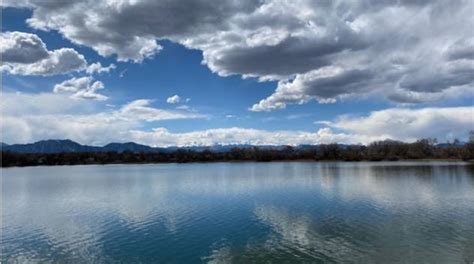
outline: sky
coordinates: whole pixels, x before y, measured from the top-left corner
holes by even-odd
[[[390,139],[411,142],[421,138],[437,138],[439,142],[468,139],[469,130],[474,130],[474,2],[470,0],[443,0],[391,1],[369,0],[352,1],[306,0],[241,0],[237,1],[179,0],[148,1],[144,0],[66,1],[42,0],[4,0],[2,4],[2,29],[0,40],[2,82],[1,121],[2,143],[27,143],[47,139],[70,139],[83,144],[102,145],[112,142],[135,142],[152,146],[177,146],[227,144],[286,145],[332,143],[366,144],[376,140]]]

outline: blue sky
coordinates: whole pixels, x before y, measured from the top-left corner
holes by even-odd
[[[441,142],[455,138],[466,139],[468,131],[473,128],[473,84],[472,37],[467,29],[474,21],[460,13],[461,18],[448,25],[428,24],[444,36],[417,33],[421,40],[413,43],[400,37],[406,47],[385,43],[384,36],[370,27],[383,11],[400,12],[400,17],[416,12],[426,12],[431,17],[441,3],[428,1],[421,7],[395,6],[379,7],[367,15],[356,6],[344,7],[362,19],[351,20],[352,33],[335,33],[335,38],[318,35],[318,31],[295,28],[287,33],[280,31],[291,28],[288,24],[272,28],[273,24],[230,33],[234,35],[243,34],[246,46],[225,42],[230,29],[213,28],[217,33],[221,32],[226,38],[215,40],[207,25],[189,31],[151,19],[126,22],[119,17],[140,7],[152,9],[173,11],[174,6],[153,5],[148,7],[146,1],[124,7],[115,20],[100,17],[98,25],[86,26],[72,23],[75,13],[35,1],[6,2],[3,9],[2,28],[5,61],[2,65],[3,107],[3,142],[21,143],[50,138],[69,138],[87,144],[104,144],[111,141],[135,141],[149,145],[234,144],[242,143],[263,144],[365,143],[386,138],[410,141],[426,136],[437,137]],[[272,17],[268,10],[288,4],[278,1],[268,1],[262,6],[229,6],[228,17],[237,14],[261,17]],[[464,55],[458,58],[420,61],[405,59],[416,56],[422,58],[426,54],[404,54],[412,48],[422,50],[426,42],[450,56]],[[55,51],[69,48],[71,55],[64,60],[57,58],[55,63],[63,63],[62,71],[53,73],[44,62],[39,71],[34,67],[54,56]],[[24,62],[27,47],[17,43],[32,38],[42,57],[35,61]],[[323,14],[316,12],[305,21],[309,25],[318,19],[330,21],[322,24],[328,35],[342,30]],[[205,7],[200,11],[239,28],[245,27]],[[104,72],[90,72],[85,69],[99,61]],[[272,48],[296,39],[299,46]],[[167,33],[149,32],[146,26],[164,28]],[[115,28],[113,23],[124,23],[130,32]],[[388,18],[386,28],[391,30],[399,25]],[[112,32],[117,43],[101,36]],[[180,102],[170,103],[166,99],[178,95]],[[461,10],[467,2],[459,1],[453,5]],[[93,120],[98,124],[85,124],[76,120]],[[285,14],[290,18],[274,23],[286,23],[294,14]],[[382,56],[393,56],[389,62],[384,62]],[[430,63],[440,63],[440,68],[430,67]],[[354,26],[363,23],[365,32]],[[63,128],[68,126],[75,127],[75,132]],[[320,54],[332,49],[337,50],[325,55]],[[294,51],[305,48],[303,55]],[[317,45],[330,45],[316,50]],[[418,70],[420,65],[431,70]],[[138,99],[147,101],[135,105]],[[67,9],[77,10],[85,5]],[[99,6],[105,10],[112,6]],[[100,30],[108,31],[95,35]],[[404,62],[395,65],[395,60]],[[297,60],[293,56],[304,56]]]

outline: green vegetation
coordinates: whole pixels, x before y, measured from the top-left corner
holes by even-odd
[[[2,152],[1,167],[18,166],[58,165],[93,164],[143,163],[192,162],[237,161],[277,161],[300,160],[312,160],[317,161],[328,160],[351,161],[370,161],[420,159],[439,159],[474,160],[474,140],[462,145],[457,141],[450,143],[437,145],[434,139],[422,139],[412,143],[407,143],[389,140],[374,142],[367,146],[359,145],[343,145],[333,144],[295,147],[289,146],[277,148],[261,148],[257,147],[241,148],[233,148],[229,151],[221,152],[214,152],[209,150],[199,151],[180,149],[169,152],[133,152],[129,151],[119,152],[74,152],[52,153],[18,153],[6,151]]]

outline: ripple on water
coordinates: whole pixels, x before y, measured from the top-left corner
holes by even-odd
[[[195,164],[171,165],[85,166],[11,169],[3,171],[4,197],[2,215],[3,219],[0,262],[108,262],[181,263],[318,262],[331,263],[350,262],[373,263],[415,262],[420,259],[432,263],[471,263],[474,259],[474,177],[467,164],[410,163],[294,163]]]

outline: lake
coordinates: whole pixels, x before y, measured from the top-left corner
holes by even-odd
[[[2,189],[1,262],[122,263],[468,263],[474,262],[474,165],[460,162],[420,162],[322,162],[214,163],[137,165],[103,165],[9,168],[1,170]]]

